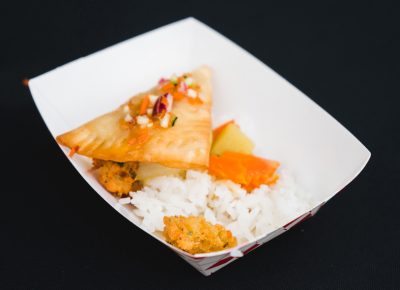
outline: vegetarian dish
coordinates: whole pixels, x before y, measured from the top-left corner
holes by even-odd
[[[212,252],[227,248],[230,248],[236,245],[236,240],[230,231],[225,229],[223,226],[218,224],[212,225],[208,222],[202,216],[198,217],[191,216],[187,217],[178,216],[176,217],[168,217],[164,217],[165,228],[164,232],[166,240],[173,245],[192,254],[206,252]]]
[[[141,222],[141,227],[152,233],[161,233],[167,242],[186,252],[193,254],[213,252],[231,248],[267,233],[275,228],[279,221],[309,206],[288,173],[281,169],[279,162],[255,156],[253,152],[255,145],[244,133],[235,121],[231,120],[212,130],[211,115],[212,93],[210,69],[204,66],[189,73],[160,79],[156,87],[132,97],[118,108],[56,138],[58,143],[71,149],[69,155],[79,154],[93,159],[93,167],[98,180],[107,191],[119,198],[119,203],[128,206]]]

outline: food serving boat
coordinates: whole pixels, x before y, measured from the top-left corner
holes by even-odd
[[[214,125],[232,118],[236,120],[256,145],[255,154],[279,161],[293,174],[298,185],[312,196],[314,202],[309,209],[293,219],[285,221],[274,230],[254,240],[231,249],[218,252],[192,255],[173,247],[156,235],[151,235],[170,248],[204,275],[209,275],[312,216],[331,198],[355,178],[364,167],[370,157],[370,153],[349,131],[300,91],[259,60],[211,28],[193,18],[187,18],[135,37],[57,68],[30,80],[29,85],[33,98],[47,126],[54,137],[117,107],[131,96],[150,87],[162,76],[184,73],[204,64],[209,66],[213,73],[213,111]],[[140,228],[139,220],[129,208],[118,203],[118,199],[105,190],[90,171],[91,159],[75,154],[70,160],[75,168],[96,192],[122,215]],[[67,148],[59,147],[68,155]]]

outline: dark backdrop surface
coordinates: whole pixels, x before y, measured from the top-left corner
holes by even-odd
[[[109,289],[132,288],[257,289],[389,289],[400,288],[400,239],[398,167],[399,128],[399,30],[398,11],[393,2],[380,1],[375,4],[360,2],[317,1],[313,3],[272,1],[265,1],[262,5],[248,1],[233,3],[212,1],[180,2],[170,0],[159,3],[142,1],[87,1],[15,2],[1,5],[0,30],[0,130],[2,161],[1,170],[0,253],[0,288],[46,289],[77,288],[104,288]],[[188,16],[193,16],[206,23],[246,49],[286,78],[324,108],[361,140],[372,153],[372,158],[360,176],[321,210],[318,215],[209,277],[204,277],[172,252],[132,225],[98,197],[66,160],[47,130],[31,98],[29,91],[20,84],[24,77],[30,78],[70,61],[126,39]]]

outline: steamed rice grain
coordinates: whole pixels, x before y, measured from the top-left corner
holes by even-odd
[[[221,224],[231,231],[237,239],[239,244],[253,240],[257,237],[268,233],[308,210],[311,204],[311,198],[297,187],[292,177],[284,170],[279,170],[280,178],[276,185],[272,186],[263,185],[249,193],[248,193],[239,185],[227,180],[216,180],[206,173],[192,170],[188,170],[185,178],[169,176],[158,177],[148,181],[142,190],[130,193],[134,213],[140,218],[142,228],[150,232],[164,231],[163,216],[200,216],[204,216],[206,220],[213,224]]]

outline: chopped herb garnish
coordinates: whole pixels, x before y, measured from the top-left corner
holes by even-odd
[[[175,124],[178,118],[177,116],[173,116],[175,117],[173,118],[171,126],[173,127]]]

